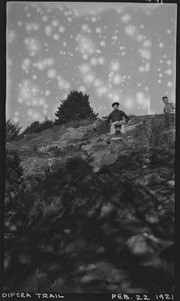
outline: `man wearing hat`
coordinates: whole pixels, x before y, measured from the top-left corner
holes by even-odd
[[[167,96],[163,96],[165,97],[162,97],[162,99],[165,105],[164,106],[164,111],[165,123],[168,128],[172,126],[171,125],[174,123],[175,119],[174,121],[175,110],[175,107],[173,103],[168,101],[168,97]]]
[[[107,122],[111,123],[110,124],[110,134],[114,134],[115,132],[115,125],[119,123],[120,122],[124,123],[123,122],[124,118],[126,123],[130,120],[128,119],[130,119],[123,111],[119,110],[119,103],[117,102],[115,102],[112,104],[113,110],[114,108],[113,112],[110,113],[107,119]],[[123,132],[123,129],[121,125],[121,132]]]
[[[168,101],[168,97],[167,96],[163,96],[165,97],[162,97],[162,99],[165,105],[164,106],[164,114],[174,114],[175,110],[175,107],[173,103]]]

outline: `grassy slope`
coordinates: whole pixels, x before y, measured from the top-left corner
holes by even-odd
[[[11,291],[18,291],[85,292],[124,292],[128,293],[153,292],[166,292],[173,287],[173,246],[174,224],[173,216],[174,206],[174,154],[170,147],[169,140],[164,140],[168,134],[172,138],[173,129],[167,129],[158,124],[162,131],[157,131],[158,138],[149,132],[152,116],[134,117],[133,123],[138,123],[145,119],[147,125],[140,125],[128,132],[124,142],[114,149],[108,149],[104,140],[107,136],[103,127],[99,138],[94,138],[92,130],[94,124],[89,124],[77,126],[56,127],[37,134],[30,135],[13,144],[22,160],[23,176],[19,194],[16,199],[20,207],[19,216],[15,218],[13,231],[7,225],[6,254],[6,270],[5,289]],[[165,146],[156,145],[160,138],[164,141]],[[162,117],[155,116],[155,124]],[[21,224],[17,225],[18,217]],[[163,255],[163,248],[167,254]],[[25,218],[21,221],[24,212]],[[161,151],[166,148],[166,152]]]

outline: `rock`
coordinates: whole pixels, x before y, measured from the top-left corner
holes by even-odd
[[[43,244],[39,245],[38,249],[39,248],[41,253],[45,254],[49,254],[50,252],[50,254],[54,253],[54,249],[53,245],[50,245]]]
[[[121,290],[127,292],[128,292],[127,289],[128,291],[131,285],[131,281],[129,280],[125,280],[123,281],[122,282],[120,286]]]
[[[144,186],[153,186],[161,184],[163,180],[159,175],[158,173],[152,173],[154,174],[149,174],[143,177],[143,180],[140,181],[140,184]]]
[[[113,269],[113,265],[107,262],[103,262],[103,261],[101,262],[97,262],[96,265],[97,270],[98,270],[103,273],[106,274],[112,275],[111,274]]]
[[[170,180],[172,181],[168,181],[167,184],[170,186],[175,186],[175,180]]]
[[[31,263],[31,257],[28,255],[24,253],[20,253],[18,257],[19,257],[19,260],[21,264],[26,265],[30,265]]]
[[[157,213],[153,211],[147,211],[149,212],[145,214],[146,221],[150,223],[151,224],[155,224],[159,223],[159,219]]]
[[[96,269],[96,265],[94,264],[89,264],[87,265],[81,265],[78,270],[81,272],[87,271],[91,271]]]
[[[101,210],[100,218],[107,218],[111,213],[115,211],[115,209],[114,205],[113,205],[109,203],[110,204],[103,205],[102,209]]]
[[[10,265],[11,261],[11,255],[7,255],[4,260],[4,272],[6,272]]]
[[[116,293],[118,289],[118,285],[110,284],[108,286],[107,284],[106,290],[111,292]]]
[[[12,232],[16,232],[17,230],[16,226],[15,225],[11,225],[10,227],[9,225],[9,230]]]
[[[55,293],[61,290],[64,284],[64,280],[61,278],[57,278],[59,279],[56,279],[52,285],[52,287],[53,291],[52,292],[54,291]]]
[[[98,172],[99,172],[100,168],[101,167],[94,167],[93,170],[95,173]]]
[[[91,282],[95,279],[94,276],[90,275],[86,275],[82,277],[80,281],[82,284],[86,284]]]
[[[95,216],[96,212],[96,210],[94,209],[90,210],[87,212],[87,217],[90,218],[94,216]]]
[[[143,288],[128,288],[128,293],[131,294],[146,294],[149,292]]]
[[[119,283],[126,278],[126,275],[123,270],[115,270],[117,269],[113,270],[111,275],[111,279],[110,281],[114,283]]]
[[[163,216],[164,214],[165,216],[166,210],[162,205],[159,205],[158,208],[158,213],[159,217]]]
[[[144,255],[147,253],[154,253],[154,251],[150,246],[148,243],[146,238],[145,235],[140,234],[135,236],[134,236],[128,239],[128,240],[125,245],[126,245],[131,252],[135,255],[139,256]]]
[[[99,247],[97,250],[97,254],[101,254],[105,252],[105,248],[103,247]]]
[[[75,243],[72,243],[68,244],[68,246],[64,249],[64,253],[67,254],[68,254],[74,251],[75,249]]]
[[[69,229],[65,229],[64,232],[66,234],[70,234],[71,232],[71,230]]]

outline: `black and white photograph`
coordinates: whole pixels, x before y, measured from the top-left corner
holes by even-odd
[[[112,294],[112,299],[117,300],[118,294],[130,294],[141,294],[145,296],[149,294],[165,294],[171,298],[175,291],[175,156],[176,130],[176,96],[177,4],[151,0],[142,2],[128,2],[10,1],[6,2],[6,118],[4,226],[4,273],[3,298],[11,300],[11,294],[37,293],[44,298],[60,298],[60,294]],[[168,300],[163,297],[155,300]]]

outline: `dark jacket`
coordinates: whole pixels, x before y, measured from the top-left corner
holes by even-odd
[[[124,117],[126,121],[126,123],[128,122],[130,118],[122,111],[120,110],[115,111],[111,112],[107,119],[107,123],[108,122],[111,120],[113,122],[117,121],[121,121],[123,118]]]

